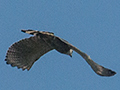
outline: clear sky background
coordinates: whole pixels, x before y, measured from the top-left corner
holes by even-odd
[[[120,0],[0,0],[0,90],[120,90],[120,31]],[[66,40],[70,43],[74,45],[84,52],[91,56],[94,61],[100,64],[117,72],[116,76],[110,77],[102,77],[95,74],[90,67],[84,60],[82,57],[75,52],[73,52],[73,56],[71,59],[69,56],[61,54],[54,50],[41,57],[33,66],[30,71],[18,69],[15,66],[14,68],[9,65],[4,61],[7,51],[11,44],[25,38],[31,37],[29,35],[21,32],[21,29],[32,29],[36,30],[54,32],[58,36]]]

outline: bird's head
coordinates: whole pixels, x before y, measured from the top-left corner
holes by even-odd
[[[72,56],[73,50],[71,48],[66,54],[70,56],[71,58]]]

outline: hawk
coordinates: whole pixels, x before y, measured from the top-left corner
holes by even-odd
[[[34,35],[28,38],[26,38],[14,43],[12,46],[10,46],[7,52],[5,61],[6,61],[7,64],[11,64],[12,67],[16,66],[19,68],[17,69],[22,68],[22,70],[26,70],[24,69],[30,70],[30,69],[34,63],[35,62],[42,56],[48,52],[54,49],[63,54],[69,55],[71,58],[72,56],[73,49],[75,51],[85,59],[85,60],[91,67],[95,73],[101,76],[112,76],[116,74],[116,72],[106,68],[98,64],[91,59],[88,55],[77,48],[63,39],[54,35],[54,33],[50,32],[41,31],[33,30],[20,30],[25,33],[31,34]]]

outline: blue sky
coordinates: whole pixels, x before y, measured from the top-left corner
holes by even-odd
[[[0,28],[1,26],[0,33],[0,52],[1,50],[0,57],[1,57],[0,64],[0,90],[119,90],[120,88],[120,77],[119,73],[120,73],[119,67],[120,59],[120,46],[119,48],[120,42],[120,0],[13,0],[0,0]],[[86,63],[82,57],[75,52],[73,52],[73,56],[71,59],[69,56],[61,54],[54,50],[41,57],[33,66],[29,71],[23,71],[14,67],[14,68],[9,65],[6,65],[5,59],[6,53],[10,45],[24,38],[30,37],[30,35],[21,32],[21,29],[31,29],[43,31],[47,31],[54,32],[58,36],[66,40],[84,52],[91,56],[94,61],[100,64],[117,72],[116,76],[110,77],[101,77],[95,74],[87,63]]]

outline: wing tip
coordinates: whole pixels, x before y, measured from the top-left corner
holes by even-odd
[[[25,33],[27,31],[23,29],[20,31]]]
[[[32,30],[30,29],[26,30],[22,29],[21,32],[27,33],[32,35],[36,35],[40,32],[36,30]]]
[[[117,73],[116,72],[106,68],[105,67],[101,73],[101,71],[97,71],[96,73],[101,76],[104,76],[108,77],[113,76]]]
[[[21,32],[31,31],[35,31],[37,30],[27,29],[29,30],[23,29],[21,29]]]
[[[110,70],[108,70],[110,76],[115,76],[113,75],[118,74],[114,71]]]

